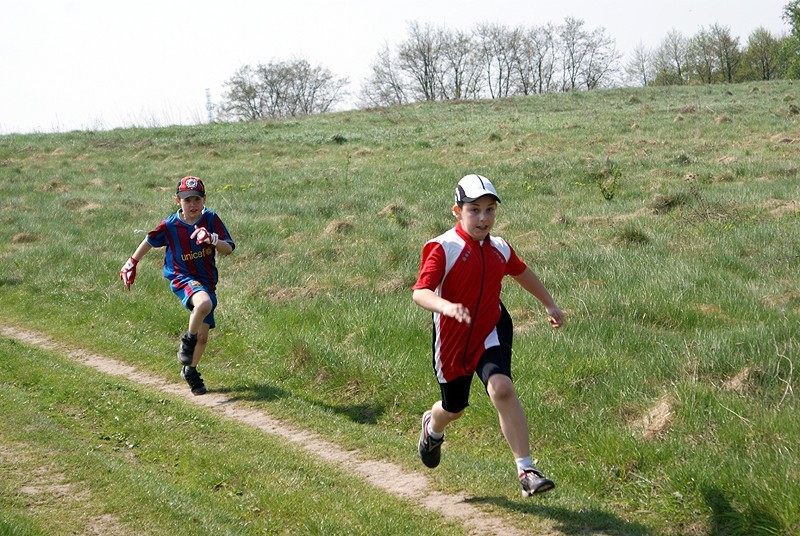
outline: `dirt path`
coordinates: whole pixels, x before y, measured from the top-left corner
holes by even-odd
[[[183,383],[171,383],[113,359],[76,348],[69,348],[41,333],[10,326],[0,325],[0,335],[47,350],[59,352],[71,359],[105,374],[124,377],[129,380],[182,398],[197,405],[207,407],[241,423],[255,427],[265,432],[296,444],[315,456],[357,475],[374,486],[399,497],[416,502],[425,508],[438,512],[446,519],[461,523],[471,534],[488,535],[504,535],[521,532],[518,528],[509,526],[500,518],[481,511],[467,502],[468,496],[457,494],[444,494],[433,490],[428,478],[417,472],[406,471],[398,465],[387,461],[363,459],[358,451],[348,451],[308,430],[297,428],[286,422],[274,418],[262,411],[250,408],[221,394],[210,392],[203,396],[194,397]],[[555,531],[544,529],[535,534],[558,534]]]

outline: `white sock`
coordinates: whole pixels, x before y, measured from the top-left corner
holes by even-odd
[[[518,474],[522,474],[525,470],[533,467],[533,464],[531,456],[526,456],[528,457],[516,458],[515,460],[518,472]]]
[[[435,432],[432,428],[430,420],[427,426],[427,430],[428,436],[432,438],[437,440],[442,438],[444,434],[443,432]]]

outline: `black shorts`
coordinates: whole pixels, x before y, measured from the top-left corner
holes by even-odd
[[[457,413],[466,408],[469,404],[470,389],[473,376],[477,374],[487,390],[490,376],[497,374],[502,374],[511,378],[511,362],[513,335],[513,324],[510,316],[501,302],[501,315],[496,328],[500,345],[486,349],[478,362],[475,373],[466,376],[462,376],[445,383],[440,383],[442,406],[448,412]]]

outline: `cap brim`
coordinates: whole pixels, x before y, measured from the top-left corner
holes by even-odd
[[[495,198],[497,202],[500,202],[500,198],[496,195],[489,192],[486,193],[481,195],[477,197],[465,197],[460,200],[463,202],[470,203],[475,201],[481,198],[486,196],[490,196]]]
[[[205,197],[205,193],[195,190],[189,190],[185,191],[182,191],[177,194],[179,198],[183,199],[194,196],[199,197]]]

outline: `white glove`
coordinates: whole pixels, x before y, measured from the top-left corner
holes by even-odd
[[[216,247],[218,240],[218,234],[214,233],[211,233],[206,229],[202,227],[198,228],[196,227],[190,237],[195,239],[197,244],[206,243]]]
[[[136,265],[138,264],[138,260],[137,260],[132,257],[130,257],[123,266],[120,271],[120,278],[123,282],[126,290],[130,291],[130,286],[134,283],[136,275]]]

